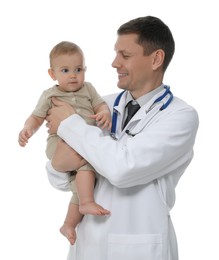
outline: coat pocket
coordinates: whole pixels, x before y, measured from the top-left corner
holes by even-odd
[[[162,260],[162,235],[158,234],[140,234],[134,235],[132,234],[128,235],[110,234],[108,240],[108,256],[107,260]]]

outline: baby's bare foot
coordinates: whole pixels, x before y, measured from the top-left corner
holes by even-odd
[[[62,227],[60,229],[61,234],[67,238],[71,245],[73,245],[75,243],[76,239],[76,233],[74,227],[72,227],[72,226],[65,223],[64,223]]]
[[[101,206],[100,205],[95,203],[96,202],[88,202],[83,204],[82,203],[79,207],[79,210],[81,214],[86,215],[86,214],[97,215],[109,215],[110,213],[110,211],[106,209],[105,209]]]

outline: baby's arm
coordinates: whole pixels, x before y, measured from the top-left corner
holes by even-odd
[[[44,122],[44,118],[39,117],[32,115],[30,116],[29,116],[25,122],[23,129],[20,131],[18,141],[20,145],[20,146],[24,147],[28,142],[28,140],[39,128],[43,123]]]
[[[97,125],[101,127],[103,129],[108,128],[106,129],[110,129],[111,127],[111,114],[110,110],[105,102],[102,103],[95,107],[94,108],[95,115],[91,115],[91,118],[95,119],[97,121]]]

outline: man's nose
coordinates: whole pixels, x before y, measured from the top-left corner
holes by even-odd
[[[111,65],[113,68],[117,68],[121,66],[121,65],[117,56],[116,56],[113,61]]]

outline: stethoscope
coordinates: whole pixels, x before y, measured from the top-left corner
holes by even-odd
[[[119,105],[120,100],[122,96],[126,90],[124,90],[117,96],[114,102],[113,108],[112,122],[111,132],[110,135],[113,139],[117,139],[115,135],[116,133],[117,118],[118,116],[117,112],[114,108],[115,107]],[[166,85],[164,85],[165,90],[166,89],[164,93],[154,101],[152,105],[151,105],[149,110],[151,110],[153,108],[155,104],[161,101],[168,95],[169,95],[169,97],[167,101],[160,107],[159,111],[166,109],[171,102],[173,98],[173,95],[171,91],[170,92],[170,87]],[[126,130],[126,132],[128,135],[132,135],[129,130]]]

